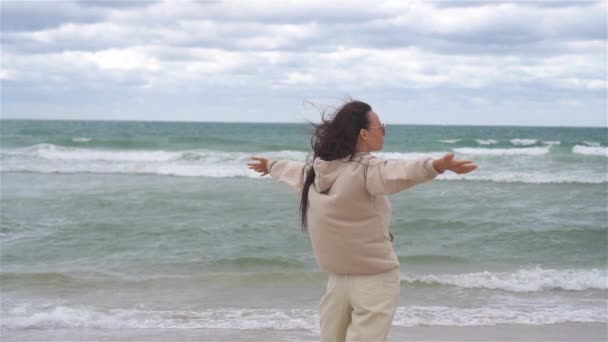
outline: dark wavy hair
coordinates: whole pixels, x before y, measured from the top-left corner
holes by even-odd
[[[368,129],[370,125],[368,114],[372,109],[368,103],[352,100],[345,103],[327,117],[325,112],[321,112],[321,124],[310,123],[314,126],[314,132],[311,138],[311,146],[313,151],[312,164],[317,157],[327,161],[342,159],[348,157],[351,161],[355,154],[359,133],[361,129]],[[299,213],[302,231],[307,231],[307,212],[309,204],[308,197],[310,187],[313,183],[316,175],[314,169],[311,164],[306,173],[306,176],[301,193]]]

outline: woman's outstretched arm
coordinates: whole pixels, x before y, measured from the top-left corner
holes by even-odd
[[[449,153],[438,159],[425,158],[417,160],[390,160],[378,158],[371,159],[368,165],[366,175],[366,188],[371,195],[392,194],[402,191],[421,183],[427,182],[433,179],[439,174],[449,170],[459,174],[471,172],[479,167],[470,160],[455,160],[453,153]]]
[[[273,179],[287,184],[295,190],[300,192],[305,178],[306,163],[288,160],[272,160],[267,158],[254,156],[250,158],[259,162],[257,163],[248,163],[249,169],[252,169],[260,174],[260,176],[264,176],[270,174]]]

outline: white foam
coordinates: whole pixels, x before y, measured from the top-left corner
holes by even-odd
[[[73,137],[72,140],[74,142],[89,142],[93,139],[86,137]]]
[[[582,169],[575,171],[565,171],[561,170],[557,172],[551,173],[535,171],[510,171],[506,170],[487,172],[481,168],[480,170],[469,174],[457,174],[449,172],[438,176],[437,180],[462,181],[484,181],[500,183],[548,184],[599,184],[608,183],[608,174],[587,169]]]
[[[435,159],[443,157],[447,152],[381,152],[377,153],[372,153],[376,156],[380,158],[389,159],[410,160],[414,160],[422,158],[433,158]]]
[[[583,141],[583,145],[584,144],[588,146],[595,147],[599,147],[600,145],[600,143],[599,142],[587,141]]]
[[[529,307],[524,306],[520,308],[497,307],[463,308],[436,306],[420,306],[398,307],[393,322],[397,326],[417,326],[421,325],[442,326],[484,326],[500,324],[511,324],[540,325],[573,322],[608,322],[606,310],[602,308],[589,308],[583,309],[570,306],[563,305],[556,307],[536,308],[532,311],[528,311]]]
[[[247,168],[247,163],[252,162],[249,158],[256,155],[265,156],[271,159],[283,159],[299,161],[306,161],[309,152],[300,151],[232,152],[200,149],[192,150],[167,151],[159,150],[154,151],[138,150],[131,151],[119,150],[102,150],[87,148],[65,147],[48,144],[40,144],[24,148],[0,150],[1,154],[0,172],[68,173],[154,174],[159,175],[225,178],[242,177],[268,180],[269,176],[261,179],[256,172]],[[456,181],[464,180],[471,181],[488,181],[504,183],[517,182],[535,184],[562,183],[573,183],[594,184],[608,182],[608,175],[595,169],[579,168],[572,170],[561,170],[548,172],[544,169],[520,170],[513,171],[503,167],[498,170],[485,170],[483,155],[535,155],[548,153],[549,147],[537,147],[501,149],[477,148],[456,148],[457,158],[467,158],[466,154],[483,156],[474,158],[483,168],[473,173],[461,175],[449,172],[440,175],[437,179]],[[379,157],[389,159],[412,160],[423,158],[442,158],[446,152],[387,152],[373,153]]]
[[[114,173],[137,174],[153,174],[183,176],[223,177],[244,177],[259,178],[258,174],[247,168],[246,164],[252,161],[248,158],[259,153],[230,152],[207,150],[151,151],[141,150],[128,151],[120,150],[101,150],[86,148],[66,147],[49,144],[40,144],[32,146],[10,150],[2,150],[2,172],[66,173]],[[262,152],[258,154],[274,159],[285,159],[302,161],[306,160],[308,153],[301,151],[287,151]]]
[[[205,329],[267,329],[284,330],[299,329],[319,332],[319,317],[317,309],[253,308],[215,308],[197,311],[181,310],[116,309],[105,311],[83,307],[54,306],[37,309],[23,306],[13,309],[3,314],[2,326],[11,329],[46,329],[79,328],[116,329],[141,328]],[[399,326],[417,326],[421,325],[442,326],[480,326],[500,324],[521,324],[534,325],[573,322],[608,322],[606,311],[602,306],[584,307],[574,307],[563,303],[559,305],[544,306],[522,305],[478,307],[471,308],[438,306],[402,306],[397,308],[393,324]]]
[[[510,140],[511,144],[521,146],[528,146],[533,145],[537,143],[537,140],[535,139],[512,139]]]
[[[17,149],[10,151],[3,152],[3,154],[18,156],[36,157],[41,159],[54,160],[87,161],[164,161],[177,159],[181,156],[181,152],[151,151],[140,150],[130,151],[108,150],[101,150],[71,147],[67,147],[44,143]]]
[[[497,148],[493,149],[487,148],[456,148],[452,151],[464,154],[477,155],[539,155],[548,154],[550,151],[548,146],[546,147],[535,147],[513,148]]]
[[[15,156],[34,157],[52,160],[75,160],[98,161],[132,161],[136,162],[145,161],[151,161],[155,162],[177,160],[183,159],[188,160],[198,160],[211,161],[230,160],[247,158],[256,153],[234,152],[228,152],[202,149],[173,151],[155,150],[134,150],[130,151],[120,150],[102,150],[87,148],[67,147],[44,143],[11,150],[3,150],[2,154]],[[263,152],[267,157],[301,160],[306,159],[307,153],[300,151],[279,151]]]
[[[559,145],[562,143],[559,141],[543,141],[543,144],[550,145]]]
[[[458,142],[462,140],[460,139],[447,139],[445,140],[440,140],[440,142],[448,143],[449,144],[453,144]]]
[[[34,310],[22,307],[17,307],[9,314],[3,317],[2,325],[9,328],[26,329],[87,328],[123,329],[128,328],[167,328],[248,329],[273,329],[282,330],[301,329],[314,330],[318,325],[318,314],[312,310],[306,309],[281,309],[221,308],[197,311],[171,310],[116,309],[104,311],[83,307],[58,306]]]
[[[544,269],[537,267],[529,269],[521,269],[514,273],[496,272],[490,272],[486,271],[482,272],[463,274],[426,275],[418,276],[402,276],[402,281],[410,283],[420,282],[430,284],[450,285],[465,288],[475,288],[496,289],[515,292],[533,292],[556,289],[578,291],[593,289],[604,290],[608,289],[608,274],[606,270],[593,269],[589,270],[558,270]]]
[[[476,139],[476,142],[480,145],[490,145],[497,144],[497,141],[493,139]]]
[[[608,147],[594,146],[575,145],[572,150],[572,153],[579,154],[587,155],[602,156],[608,157]]]

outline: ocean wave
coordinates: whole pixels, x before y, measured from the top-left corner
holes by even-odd
[[[418,326],[422,325],[439,326],[490,326],[500,324],[542,325],[575,322],[604,322],[608,321],[605,308],[580,308],[565,305],[555,307],[535,308],[531,311],[519,308],[497,307],[461,308],[438,306],[410,306],[397,308],[393,323],[397,326]]]
[[[84,137],[73,137],[71,140],[74,142],[88,142],[92,141],[92,138]]]
[[[458,153],[474,155],[540,155],[547,154],[551,151],[548,146],[546,147],[535,147],[513,148],[454,148],[453,151]]]
[[[110,162],[123,161],[141,162],[146,161],[152,162],[157,161],[165,161],[176,160],[180,158],[184,152],[180,151],[168,151],[156,150],[152,151],[140,150],[131,151],[117,150],[102,150],[72,147],[68,147],[44,143],[2,152],[3,155],[12,156],[18,156],[58,161],[106,161]]]
[[[492,145],[497,144],[498,141],[493,139],[476,139],[475,141],[480,145]]]
[[[17,307],[7,316],[3,316],[3,327],[18,329],[90,328],[115,329],[138,328],[176,328],[237,329],[275,329],[280,330],[303,329],[314,330],[318,324],[318,314],[309,309],[280,309],[220,308],[197,311],[168,310],[116,309],[105,311],[82,307],[57,306],[50,308],[37,310],[32,312],[26,307]]]
[[[217,308],[198,310],[167,310],[119,309],[101,310],[89,307],[55,306],[35,309],[25,305],[11,309],[3,315],[2,326],[9,329],[51,329],[74,328],[119,329],[141,328],[208,329],[233,329],[254,330],[261,329],[284,330],[300,329],[319,332],[319,315],[317,309],[255,308]],[[573,322],[607,322],[606,311],[603,307],[591,307],[583,308],[562,304],[557,306],[541,307],[502,307],[498,306],[469,308],[438,306],[423,306],[415,305],[398,307],[393,322],[397,326],[486,326],[500,324],[540,325]]]
[[[388,159],[409,160],[413,160],[421,158],[432,158],[437,159],[442,157],[448,152],[373,152],[374,155],[380,158]]]
[[[449,144],[453,144],[458,142],[462,140],[463,139],[446,139],[444,140],[440,140],[440,142],[448,143]]]
[[[498,183],[511,183],[534,184],[601,184],[608,183],[608,175],[601,172],[595,172],[591,170],[577,170],[579,171],[569,173],[564,171],[559,173],[532,172],[501,171],[490,173],[482,173],[482,172],[467,174],[446,173],[437,177],[438,180],[459,181],[482,181]]]
[[[1,172],[65,173],[111,173],[134,174],[149,174],[181,176],[229,178],[238,177],[259,178],[258,174],[247,168],[246,164],[251,161],[250,156],[261,155],[271,159],[283,159],[301,161],[306,161],[309,152],[288,150],[278,151],[267,151],[258,153],[240,152],[232,152],[202,149],[173,151],[155,150],[151,151],[141,150],[128,151],[120,150],[100,150],[87,148],[67,147],[50,144],[38,144],[32,146],[8,150],[2,150]],[[383,152],[376,154],[380,157],[396,159],[414,159],[422,157],[440,158],[444,152],[416,153]]]
[[[208,150],[203,149],[170,151],[158,150],[102,150],[78,147],[67,147],[50,144],[39,144],[28,147],[1,150],[0,172],[59,173],[89,173],[144,174],[195,177],[230,178],[240,177],[260,179],[258,174],[246,166],[251,156],[261,155],[271,159],[283,159],[299,161],[305,161],[310,154],[305,151],[284,150],[280,151],[266,151],[257,153]],[[479,172],[461,175],[448,172],[439,176],[438,180],[461,181],[487,181],[503,183],[517,182],[535,184],[568,183],[595,184],[608,182],[608,177],[605,173],[590,169],[554,171],[532,170],[511,171],[506,168],[497,171]],[[541,147],[510,148],[504,149],[478,148],[456,148],[452,151],[461,154],[478,155],[480,165],[484,168],[483,160],[485,154],[491,158],[496,155],[514,155],[514,159],[521,156],[549,154],[549,146]],[[411,160],[422,158],[441,158],[447,152],[385,152],[373,153],[379,157],[388,159]]]
[[[591,141],[583,141],[581,142],[587,146],[594,147],[599,147],[601,144],[599,142]]]
[[[257,153],[215,151],[211,150],[187,150],[173,151],[155,150],[151,151],[143,150],[128,151],[120,150],[102,150],[72,147],[66,147],[50,144],[38,144],[32,146],[8,150],[2,150],[1,172],[65,173],[109,173],[132,174],[155,174],[159,175],[230,178],[235,177],[241,177],[260,178],[257,174],[246,167],[246,163],[252,161],[248,158]],[[287,150],[265,152],[261,154],[272,159],[306,160],[308,152]]]
[[[608,274],[606,270],[593,269],[589,270],[546,270],[537,266],[536,268],[519,270],[514,273],[502,272],[490,272],[486,271],[474,273],[412,276],[402,276],[402,282],[414,284],[418,283],[455,286],[463,288],[475,288],[492,289],[516,292],[534,292],[557,289],[561,290],[580,291],[593,289],[604,290],[608,289]]]
[[[238,258],[229,258],[213,260],[210,264],[212,266],[224,268],[239,268],[250,269],[260,267],[275,267],[279,268],[292,269],[304,266],[306,264],[297,260],[280,257],[270,257],[266,258],[258,257],[240,257]]]
[[[69,274],[56,272],[29,273],[25,273],[5,272],[1,276],[4,284],[10,284],[13,282],[20,284],[24,282],[31,282],[39,284],[43,283],[50,284],[48,283],[57,284],[65,284],[77,282],[84,280]]]
[[[608,147],[594,146],[575,145],[572,150],[572,153],[579,154],[587,155],[602,156],[608,157]]]
[[[213,161],[230,160],[247,158],[256,153],[240,152],[229,152],[223,151],[202,149],[170,151],[160,150],[131,150],[133,151],[83,148],[77,147],[68,147],[57,145],[44,143],[10,150],[2,150],[2,154],[8,156],[32,157],[41,159],[54,160],[113,161],[128,161],[139,162],[143,161],[158,162],[197,159],[195,160]],[[300,160],[304,160],[309,153],[302,151],[283,150],[285,151],[273,151],[263,152],[263,154],[271,158],[280,158]]]
[[[543,144],[550,145],[561,145],[561,141],[543,141]]]
[[[457,263],[455,264],[467,263],[468,261],[466,258],[454,256],[444,255],[403,255],[398,257],[399,262],[403,264],[411,264],[416,263],[414,264],[431,263],[439,263],[443,264],[450,263],[450,264]]]
[[[523,146],[527,146],[534,145],[538,142],[537,141],[536,139],[511,139],[510,142],[512,145]]]
[[[109,284],[138,284],[145,287],[166,283],[176,284],[185,282],[206,283],[217,282],[267,283],[271,284],[282,283],[299,283],[312,280],[322,281],[326,279],[326,273],[319,271],[295,271],[292,267],[282,271],[253,271],[254,266],[239,270],[227,270],[223,268],[216,272],[194,273],[161,273],[139,274],[116,272],[104,270],[87,270],[59,272],[28,272],[24,273],[16,272],[4,272],[1,276],[3,283],[8,286],[30,286],[27,284],[51,284],[59,286],[76,286],[99,287],[100,283]]]

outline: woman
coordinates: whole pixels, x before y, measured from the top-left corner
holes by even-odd
[[[349,101],[338,109],[332,117],[317,125],[311,143],[314,152],[312,166],[299,162],[284,160],[272,160],[262,157],[251,157],[255,162],[248,164],[250,169],[288,184],[300,193],[300,219],[303,230],[308,230],[316,260],[321,269],[329,273],[326,293],[320,303],[321,341],[385,341],[396,309],[400,287],[399,263],[393,248],[393,236],[389,229],[391,218],[391,206],[387,195],[397,193],[418,184],[429,181],[447,170],[459,173],[467,173],[476,169],[477,165],[468,160],[455,160],[450,152],[440,159],[426,158],[414,161],[388,160],[375,157],[369,152],[382,150],[386,128],[369,105],[359,101]]]

